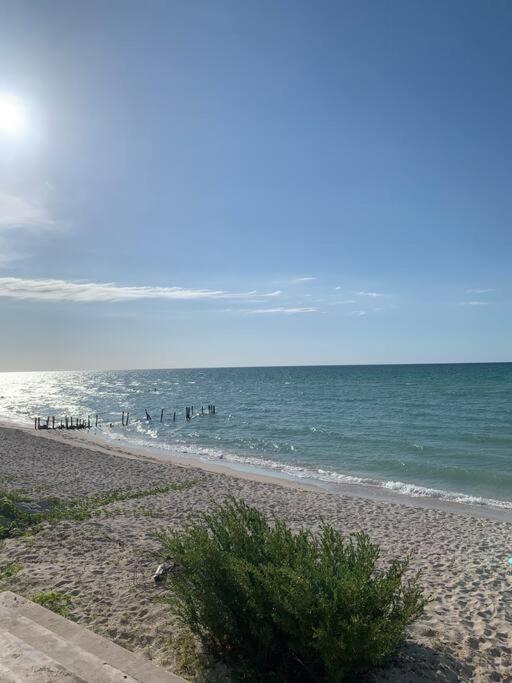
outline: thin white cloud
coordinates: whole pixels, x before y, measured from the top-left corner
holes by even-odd
[[[468,294],[483,294],[488,293],[494,291],[492,288],[475,288],[471,289],[467,289],[466,292]]]
[[[246,311],[244,311],[253,314],[294,314],[313,313],[318,312],[318,309],[313,307],[277,307],[273,308],[257,309]]]
[[[45,239],[49,233],[62,230],[64,225],[53,218],[48,209],[41,201],[16,194],[0,191],[0,266],[22,259],[33,248],[34,244],[38,244],[40,239]]]
[[[355,316],[362,316],[366,315],[366,311],[360,310],[356,311],[352,311],[350,314],[350,315]]]
[[[331,302],[330,305],[335,305],[333,306],[342,305],[347,305],[356,303],[357,302],[353,299],[348,299],[346,300],[340,300]]]
[[[358,297],[359,296],[374,297],[383,297],[386,295],[385,294],[377,292],[365,291],[361,291],[357,292]]]
[[[470,306],[477,306],[488,305],[489,302],[485,301],[481,301],[480,300],[476,301],[473,301],[461,302],[461,305]]]
[[[56,302],[70,301],[86,303],[99,302],[117,302],[150,299],[178,300],[237,299],[249,301],[253,298],[274,297],[280,294],[280,290],[268,293],[248,292],[232,292],[221,290],[185,288],[179,287],[133,286],[119,285],[115,283],[102,283],[69,281],[53,279],[27,279],[11,277],[0,278],[0,297],[5,297],[26,300],[51,301]]]
[[[341,286],[337,286],[333,289],[335,289],[335,291],[337,291],[341,290]]]
[[[56,226],[56,222],[51,217],[46,207],[39,202],[16,195],[4,193],[0,193],[0,231],[23,229],[30,230],[52,229]]]
[[[315,280],[318,278],[311,276],[305,276],[307,277],[302,277],[296,278],[292,280],[292,283],[299,283],[310,282]]]

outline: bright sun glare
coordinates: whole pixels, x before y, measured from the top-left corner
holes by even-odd
[[[0,93],[0,133],[5,135],[14,136],[20,136],[26,131],[28,124],[28,118],[26,109],[22,101],[15,95],[8,93]]]

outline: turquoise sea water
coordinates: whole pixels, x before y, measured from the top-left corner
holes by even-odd
[[[122,438],[137,446],[147,446],[176,454],[240,465],[261,467],[290,476],[315,479],[331,483],[355,482],[403,493],[512,508],[512,363],[506,364],[476,364],[385,366],[343,366],[87,372],[0,373],[0,416],[30,424],[34,415],[100,415],[100,429],[106,438]],[[209,403],[216,403],[216,416],[200,417],[198,411]],[[196,415],[188,424],[184,418],[184,407],[193,404]],[[129,427],[121,427],[121,410],[130,411]],[[152,415],[152,421],[145,420],[145,408]],[[165,409],[163,423],[159,423],[161,408]],[[172,412],[177,410],[177,422],[172,422]]]

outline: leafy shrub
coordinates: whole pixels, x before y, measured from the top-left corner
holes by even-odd
[[[256,509],[231,498],[199,516],[197,522],[181,530],[172,530],[160,536],[164,552],[175,561],[178,571],[167,581],[167,598],[176,614],[200,641],[205,649],[248,680],[338,681],[386,661],[404,638],[406,627],[422,613],[425,603],[416,576],[407,580],[403,577],[409,566],[408,560],[391,562],[385,569],[376,568],[380,550],[363,532],[345,538],[325,523],[317,534],[304,530],[294,533],[278,518],[272,526]]]

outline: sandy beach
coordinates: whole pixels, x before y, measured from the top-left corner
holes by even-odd
[[[344,533],[365,529],[381,546],[384,560],[411,554],[413,569],[422,571],[422,582],[431,599],[424,615],[410,630],[406,645],[396,656],[390,668],[371,675],[371,681],[512,681],[512,568],[506,561],[512,554],[512,523],[471,514],[471,510],[456,512],[329,493],[316,488],[223,471],[210,471],[190,463],[167,462],[113,445],[75,442],[69,435],[35,434],[29,430],[1,427],[0,432],[0,489],[22,490],[36,500],[48,496],[76,498],[120,488],[143,489],[174,483],[190,484],[180,489],[104,505],[95,517],[81,521],[63,521],[32,536],[5,540],[0,547],[0,590],[10,589],[28,597],[40,591],[57,590],[71,596],[71,619],[176,672],[181,669],[172,643],[178,632],[169,610],[160,601],[163,589],[153,583],[152,574],[159,561],[157,531],[183,524],[212,501],[231,495],[238,496],[267,514],[283,516],[293,527],[316,527],[322,517]],[[16,574],[5,577],[1,569],[10,563],[16,563]]]

